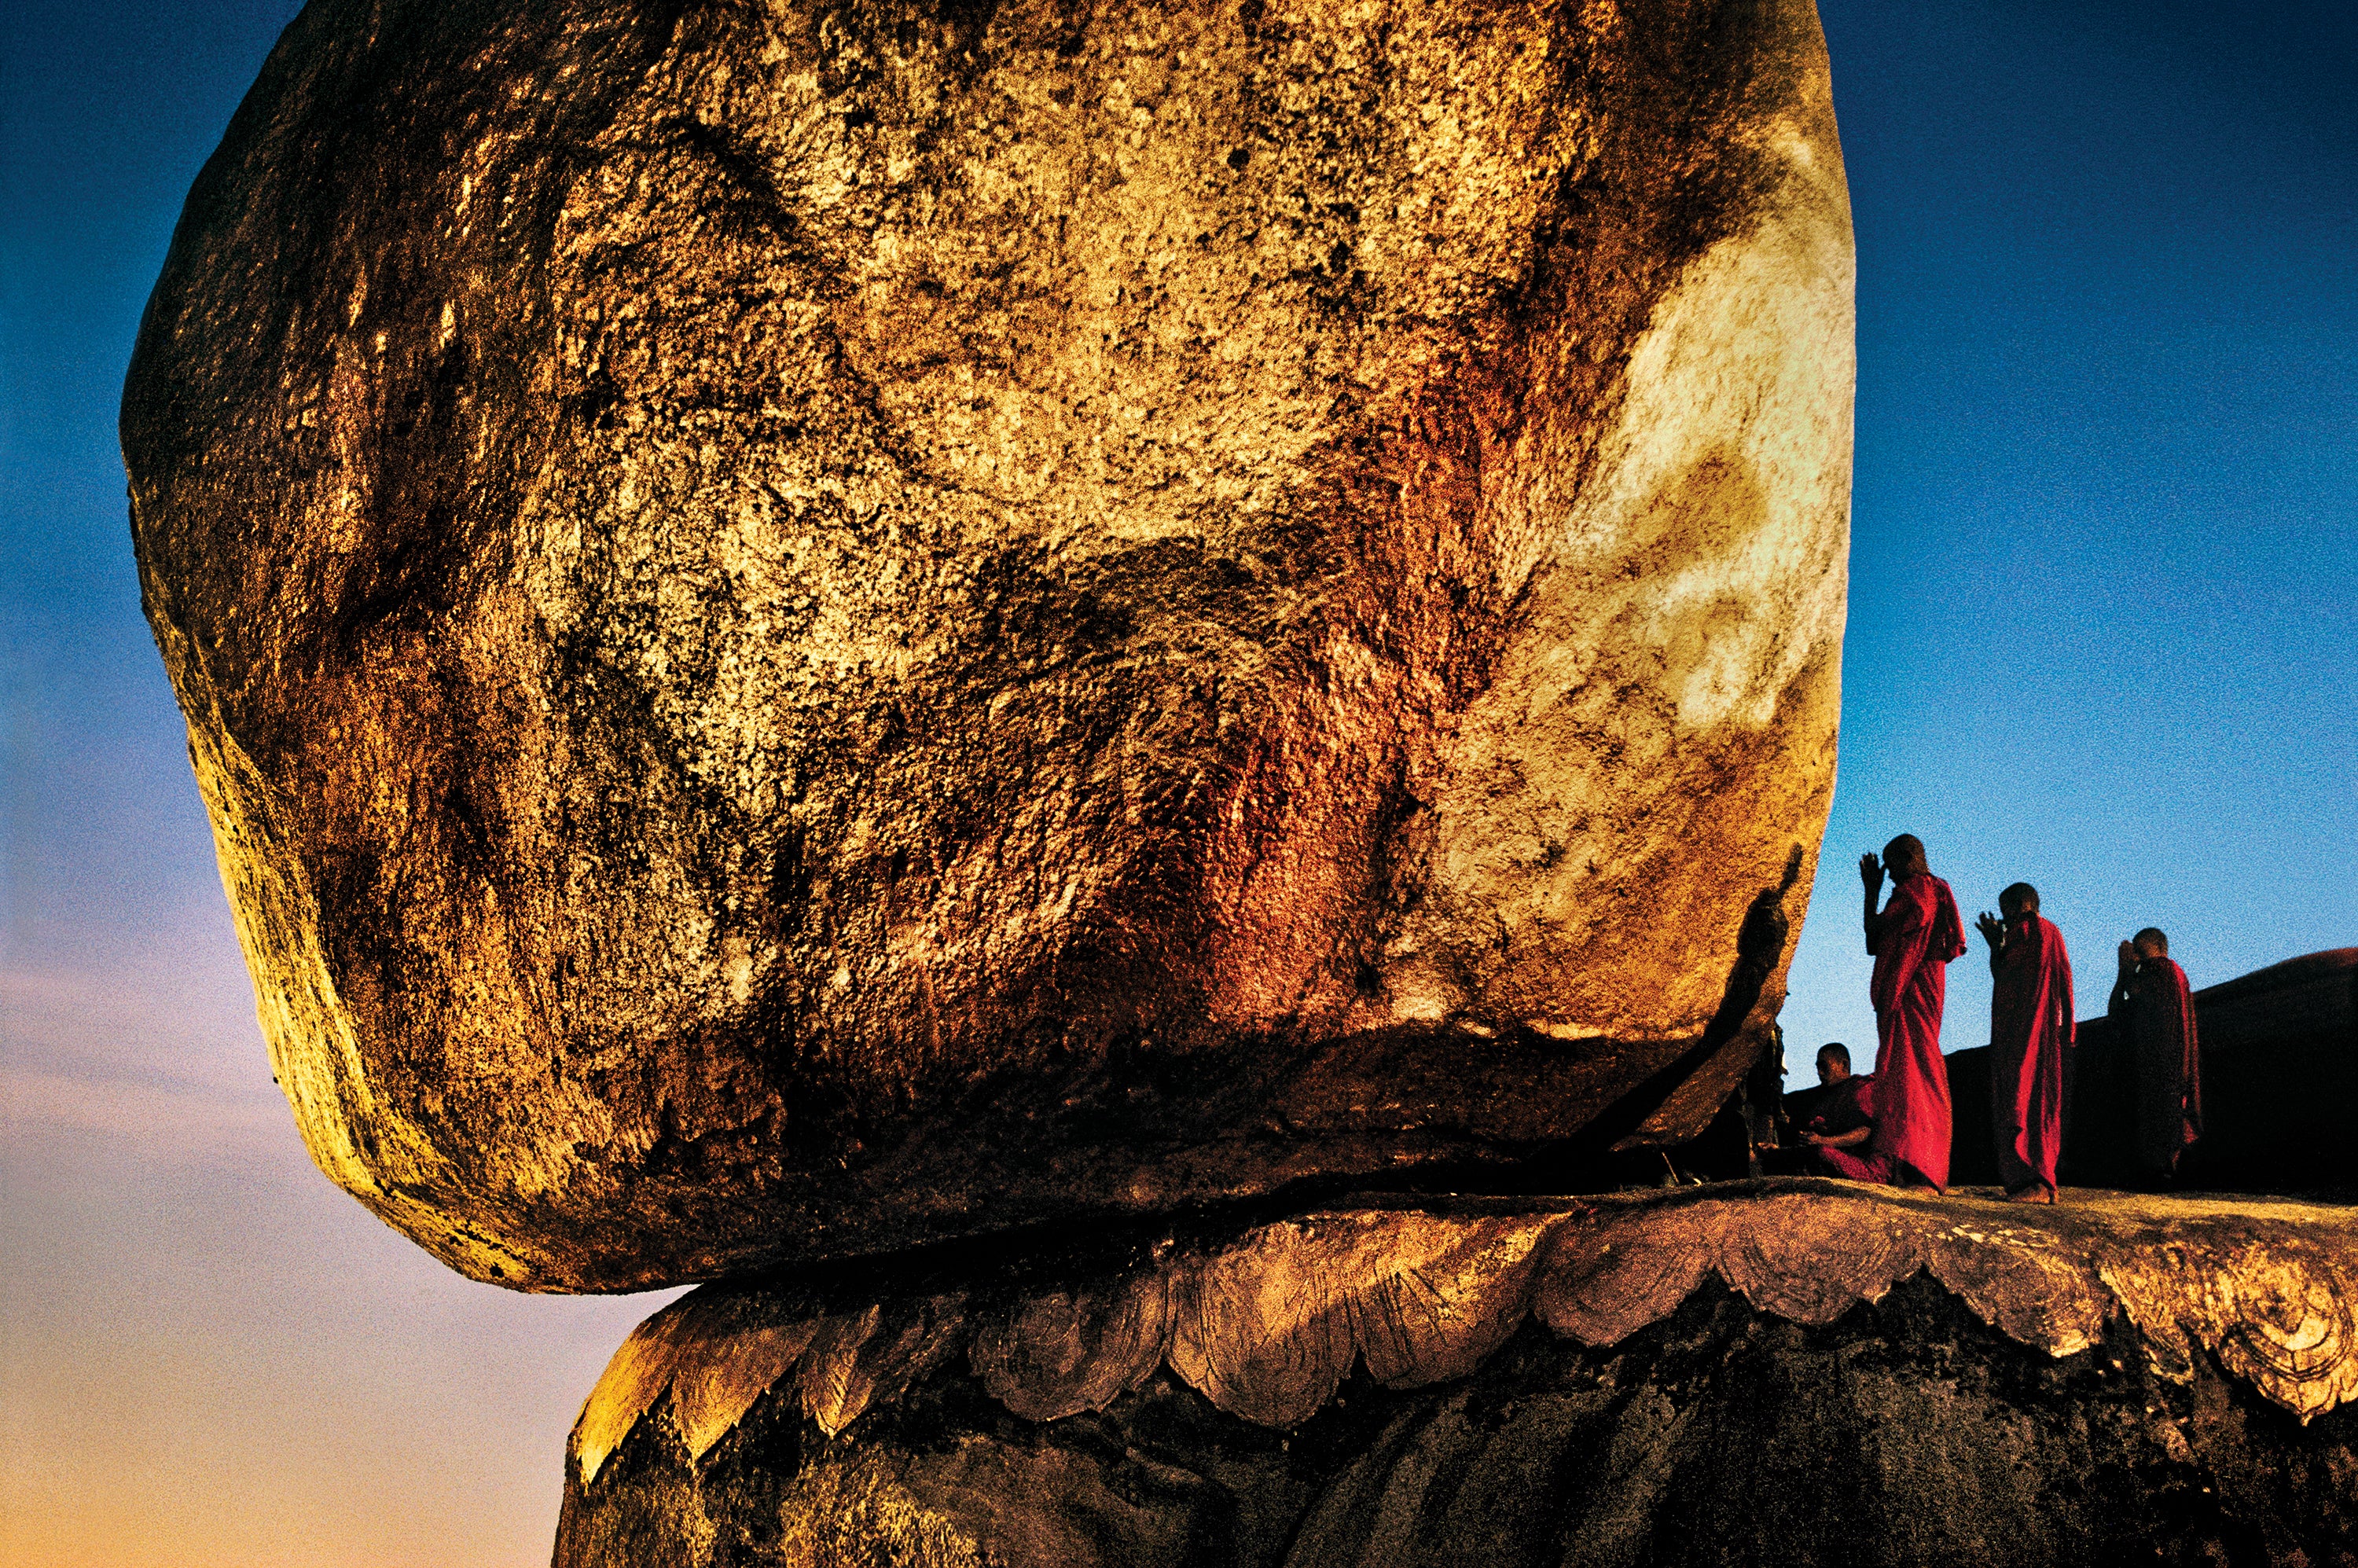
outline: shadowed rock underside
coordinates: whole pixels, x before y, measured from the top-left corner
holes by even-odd
[[[276,1068],[322,1169],[458,1269],[527,1289],[624,1289],[1084,1216],[1132,1216],[1436,1162],[1506,1166],[1574,1133],[1682,1137],[1709,1116],[1773,1014],[1832,787],[1846,539],[1852,373],[1850,222],[1817,20],[1806,0],[1361,6],[1314,0],[1142,5],[317,0],[290,27],[194,189],[141,332],[122,418],[146,607],[183,708]]]
[[[2040,1213],[1971,1196],[1916,1197],[1792,1179],[1697,1194],[1544,1207],[1384,1208],[1302,1216],[1211,1249],[1149,1245],[1130,1266],[1048,1289],[1036,1278],[909,1279],[897,1292],[824,1302],[751,1286],[708,1288],[657,1314],[620,1351],[577,1426],[557,1562],[893,1563],[1953,1563],[2334,1561],[2358,1548],[2358,1234],[2345,1210],[2288,1204],[2105,1197]]]

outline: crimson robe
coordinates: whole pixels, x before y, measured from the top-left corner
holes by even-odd
[[[1823,1136],[1836,1136],[1874,1125],[1873,1077],[1854,1076],[1825,1096],[1819,1112],[1812,1118],[1807,1130]],[[1888,1158],[1874,1152],[1870,1147],[1855,1145],[1845,1148],[1813,1147],[1811,1152],[1818,1162],[1841,1178],[1881,1184],[1889,1181],[1890,1172]]]
[[[2115,989],[2108,1008],[2116,1033],[2129,1040],[2135,1083],[2135,1146],[2140,1168],[2150,1177],[2165,1177],[2172,1173],[2183,1150],[2202,1136],[2197,1019],[2183,968],[2167,957],[2144,960]]]
[[[2064,1050],[2072,1044],[2075,1031],[2071,969],[2064,942],[2057,926],[2035,914],[2027,926],[2010,924],[1996,960],[1992,1004],[1991,1104],[2000,1179],[2009,1192],[2038,1183],[2054,1188],[2061,1141]]]
[[[1899,881],[1873,927],[1867,948],[1876,959],[1870,990],[1877,1019],[1878,1050],[1875,1072],[1876,1128],[1868,1147],[1889,1159],[1895,1179],[1905,1165],[1937,1189],[1946,1189],[1952,1133],[1952,1113],[1948,1080],[1939,1038],[1945,997],[1945,966],[1966,950],[1963,925],[1952,893],[1943,880],[1923,872]]]

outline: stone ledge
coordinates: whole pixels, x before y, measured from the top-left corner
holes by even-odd
[[[2265,1200],[2205,1200],[2069,1191],[2057,1209],[2009,1205],[1972,1190],[1937,1195],[1784,1177],[1672,1193],[1561,1200],[1399,1199],[1314,1211],[1249,1230],[1224,1247],[1161,1246],[1138,1263],[1053,1290],[930,1288],[850,1304],[779,1284],[709,1286],[644,1322],[616,1353],[577,1422],[569,1454],[585,1486],[648,1412],[665,1409],[692,1461],[700,1461],[766,1393],[790,1399],[829,1438],[964,1355],[968,1369],[1006,1410],[1038,1422],[1101,1409],[1166,1368],[1221,1411],[1269,1428],[1292,1428],[1317,1413],[1358,1363],[1385,1388],[1415,1389],[1471,1374],[1530,1317],[1581,1344],[1607,1346],[1669,1315],[1714,1275],[1762,1312],[1804,1325],[1824,1325],[1922,1271],[2007,1337],[2059,1358],[2091,1348],[2115,1314],[2132,1327],[2154,1374],[2185,1383],[2203,1357],[2304,1422],[2358,1395],[2358,1226],[2350,1208]]]

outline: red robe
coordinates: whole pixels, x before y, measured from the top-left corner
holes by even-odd
[[[1997,955],[1992,1001],[1991,1102],[2000,1177],[2008,1192],[2036,1184],[2054,1188],[2061,1149],[2064,1050],[2072,1044],[2075,1031],[2071,969],[2061,931],[2042,916],[2033,915],[2027,930],[2020,925],[2009,925],[2005,946]]]
[[[1872,1077],[1852,1076],[1825,1097],[1822,1108],[1812,1119],[1807,1129],[1823,1136],[1835,1136],[1873,1126],[1874,1108]],[[1836,1176],[1859,1182],[1883,1184],[1890,1180],[1888,1158],[1872,1152],[1871,1147],[1853,1146],[1846,1148],[1814,1147],[1812,1151],[1819,1163]]]
[[[2125,1033],[2131,1045],[2136,1087],[2135,1128],[2137,1162],[2148,1176],[2170,1174],[2184,1149],[2202,1136],[2197,1018],[2183,969],[2169,958],[2145,959],[2115,990],[2108,1010],[2117,1033]]]
[[[1939,1038],[1945,995],[1945,965],[1967,950],[1952,892],[1943,881],[1926,872],[1899,881],[1876,924],[1867,949],[1877,958],[1870,985],[1878,1029],[1872,1152],[1889,1157],[1895,1178],[1903,1165],[1938,1189],[1946,1189],[1952,1133],[1951,1098]]]

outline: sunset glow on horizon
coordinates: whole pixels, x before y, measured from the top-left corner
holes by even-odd
[[[2358,937],[2358,20],[2342,7],[2288,5],[2245,18],[2195,5],[1823,2],[1858,240],[1860,375],[1840,781],[1783,1019],[1792,1087],[1824,1040],[1873,1054],[1855,860],[1901,830],[1920,834],[1970,920],[2014,880],[2034,881],[2077,959],[2081,1015],[2101,1013],[2116,940],[2158,924],[2197,988]],[[463,1281],[372,1217],[312,1167],[269,1070],[176,708],[139,610],[114,418],[132,339],[189,185],[296,5],[246,2],[26,10],[0,62],[0,1558],[14,1567],[517,1568],[548,1560],[567,1429],[615,1346],[674,1292],[610,1298],[528,1297]],[[1985,1044],[1990,984],[1978,947],[1951,970],[1947,1048]]]

